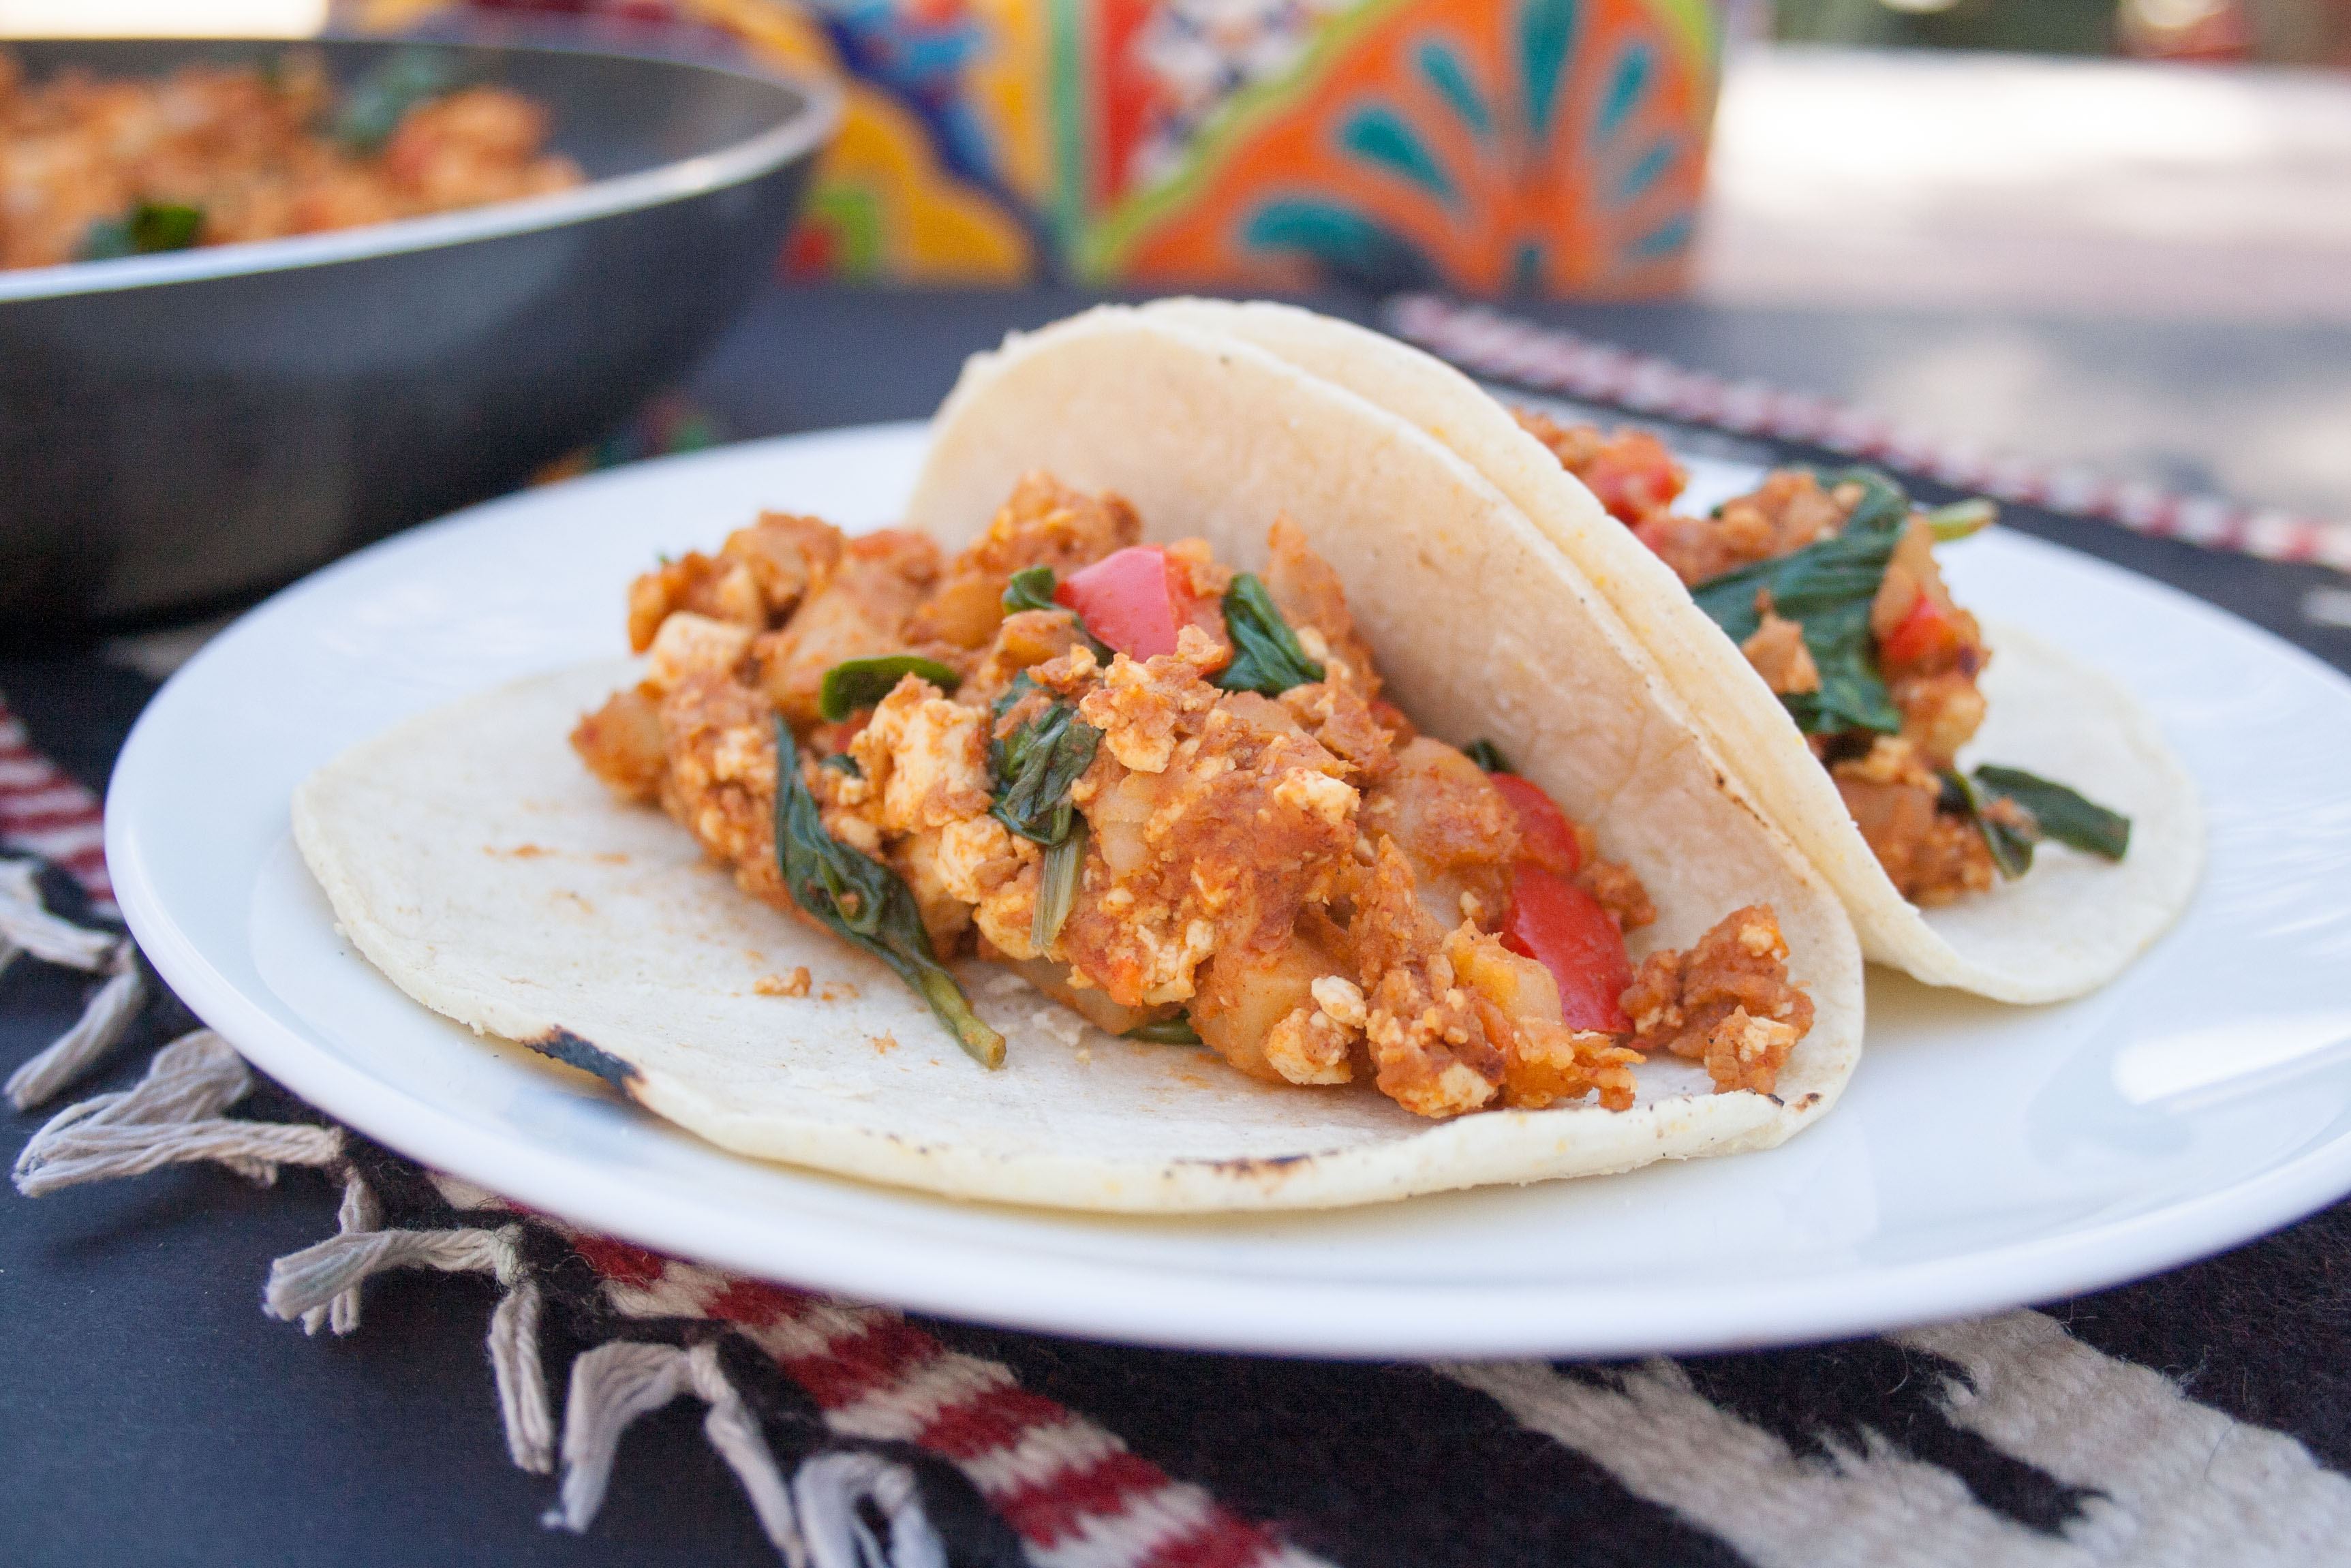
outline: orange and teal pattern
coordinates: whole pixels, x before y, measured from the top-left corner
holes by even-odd
[[[788,256],[796,273],[886,281],[1022,281],[1050,276],[1094,284],[1238,290],[1441,287],[1471,293],[1629,298],[1672,292],[1686,278],[1718,84],[1720,31],[1715,0],[664,0],[673,16],[726,27],[778,64],[828,72],[848,89],[849,116],[819,172],[807,221]]]

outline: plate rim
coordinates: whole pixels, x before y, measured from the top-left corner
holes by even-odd
[[[1866,1265],[1865,1281],[1841,1277],[1830,1290],[1802,1272],[1741,1281],[1735,1322],[1698,1291],[1677,1282],[1417,1285],[1236,1274],[933,1237],[911,1251],[888,1229],[779,1207],[751,1217],[723,1215],[631,1181],[627,1171],[539,1143],[515,1143],[365,1071],[253,1002],[171,914],[151,874],[131,811],[107,811],[104,846],[123,915],[158,975],[256,1066],[323,1112],[427,1166],[600,1232],[737,1271],[934,1314],[1038,1332],[1196,1350],[1350,1358],[1687,1354],[1871,1334],[2064,1297],[2172,1269],[2291,1223],[2351,1190],[2351,1126],[2326,1135],[2291,1159],[2228,1186],[2129,1217],[1930,1260]],[[471,507],[354,554],[273,595],[227,629],[155,694],[126,740],[108,790],[135,800],[166,703],[219,647],[266,632],[268,618],[324,583],[547,499],[531,490]],[[2129,592],[2158,594],[2179,611],[2259,640],[2343,688],[2351,679],[2274,633],[2169,585],[2047,540],[2011,533],[2009,542],[2060,554]],[[924,421],[838,426],[656,460],[570,481],[577,486],[642,485],[658,469],[756,461],[780,449],[919,431]],[[907,1203],[957,1206],[955,1199],[875,1187]]]

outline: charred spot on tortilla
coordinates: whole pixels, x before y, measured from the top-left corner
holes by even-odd
[[[603,1080],[618,1091],[634,1099],[636,1083],[643,1078],[635,1065],[601,1049],[569,1030],[558,1026],[543,1034],[520,1041],[531,1049]]]
[[[1301,1153],[1279,1155],[1230,1157],[1222,1159],[1186,1162],[1240,1176],[1279,1175],[1286,1173],[1290,1166],[1327,1157],[1327,1154]]]

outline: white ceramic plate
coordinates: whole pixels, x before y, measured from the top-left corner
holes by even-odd
[[[2262,632],[2160,586],[2039,542],[1996,533],[1949,550],[1949,577],[1974,609],[2030,625],[2130,683],[2151,706],[2203,789],[2211,831],[2207,880],[2182,924],[2119,982],[2073,1005],[2011,1009],[1872,971],[1867,1054],[1839,1111],[1780,1150],[1591,1180],[1461,1193],[1332,1214],[1177,1219],[1100,1218],[958,1204],[726,1155],[521,1049],[479,1040],[413,1003],[341,945],[287,834],[289,790],[314,766],[410,714],[507,679],[621,650],[623,585],[661,549],[710,545],[764,505],[820,514],[852,528],[890,521],[920,458],[920,426],[883,426],[773,441],[644,465],[496,501],[370,549],[283,593],[218,637],[169,684],[138,723],[112,782],[106,849],[130,923],[162,976],[258,1065],[325,1111],[430,1165],[631,1240],[759,1274],[955,1316],[1106,1338],[1267,1352],[1414,1356],[1629,1354],[1840,1336],[2046,1299],[2158,1270],[2260,1233],[2351,1190],[2351,683]],[[1702,474],[1713,492],[1742,477]]]

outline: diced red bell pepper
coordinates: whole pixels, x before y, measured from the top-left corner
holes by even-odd
[[[1169,561],[1164,549],[1155,545],[1125,548],[1069,576],[1057,586],[1054,601],[1075,611],[1089,632],[1106,646],[1139,660],[1175,653],[1178,629],[1188,622],[1190,608],[1188,584],[1180,568]]]
[[[1579,476],[1609,513],[1622,521],[1631,525],[1666,508],[1681,490],[1683,482],[1671,454],[1656,437],[1646,432],[1620,433],[1583,466]]]
[[[1633,971],[1622,933],[1599,900],[1572,881],[1521,861],[1515,869],[1510,903],[1500,937],[1508,950],[1541,961],[1559,983],[1563,1021],[1570,1029],[1629,1034],[1634,1027],[1620,1005],[1622,994],[1632,984]]]
[[[1562,810],[1540,787],[1515,774],[1494,773],[1488,779],[1500,792],[1516,815],[1520,841],[1518,856],[1560,876],[1573,876],[1581,868],[1581,847],[1573,826]]]
[[[1941,609],[1928,593],[1921,590],[1902,620],[1880,643],[1879,653],[1882,663],[1897,666],[1914,665],[1937,653],[1949,652],[1958,641],[1958,628],[1954,619]]]

